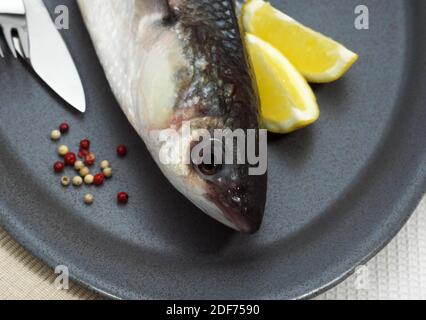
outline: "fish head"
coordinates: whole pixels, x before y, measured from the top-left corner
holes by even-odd
[[[213,208],[214,217],[238,231],[249,233],[256,232],[260,227],[263,218],[266,199],[267,180],[266,171],[266,148],[266,139],[259,140],[259,130],[228,127],[227,124],[236,121],[225,121],[221,118],[217,119],[208,117],[195,120],[196,125],[192,124],[196,128],[192,130],[191,153],[191,179],[204,189],[203,200],[208,202]],[[261,161],[264,161],[263,171],[254,170],[254,163],[249,160],[254,156],[253,152],[258,152],[259,158],[258,168],[262,167]],[[199,132],[198,126],[204,128]]]
[[[165,136],[160,139],[163,143],[160,152],[159,165],[168,180],[184,195],[203,211],[215,219],[235,230],[246,233],[254,233],[260,228],[263,218],[266,199],[267,183],[266,164],[267,160],[266,141],[266,132],[262,139],[259,129],[233,129],[226,126],[226,122],[221,118],[207,116],[185,121],[178,130],[166,130]],[[257,161],[253,162],[254,157]]]
[[[254,233],[260,228],[263,218],[266,199],[266,173],[258,174],[255,175],[250,173],[251,165],[241,162],[239,164],[236,156],[232,162],[226,162],[227,152],[231,152],[231,155],[237,156],[238,152],[229,151],[227,146],[216,138],[210,140],[212,151],[202,155],[202,161],[197,160],[199,149],[192,155],[190,183],[196,184],[203,189],[202,202],[207,203],[210,208],[205,212],[210,212],[211,215],[223,223],[239,231],[249,233]],[[193,152],[201,143],[205,146],[203,142],[200,142],[192,148]],[[236,141],[233,141],[234,148],[239,148]]]

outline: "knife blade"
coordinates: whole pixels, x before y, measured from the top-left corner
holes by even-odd
[[[33,69],[44,82],[63,99],[69,104],[81,112],[85,112],[86,108],[86,99],[84,89],[79,74],[72,57],[61,35],[52,20],[49,13],[42,0],[23,0],[25,6],[27,23],[30,52],[30,63]]]

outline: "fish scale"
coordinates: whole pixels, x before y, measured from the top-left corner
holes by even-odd
[[[196,70],[196,76],[194,80],[199,82],[200,89],[196,92],[203,97],[207,106],[203,113],[209,115],[226,115],[230,113],[232,108],[239,109],[238,99],[249,101],[255,101],[256,97],[240,97],[236,94],[232,96],[226,95],[224,88],[234,87],[236,81],[244,83],[250,83],[252,77],[248,73],[245,54],[242,49],[241,40],[233,1],[183,1],[173,7],[181,21],[182,28],[189,31],[189,46],[194,51],[196,56],[195,60],[202,59],[210,61],[210,65],[201,70]],[[258,110],[256,105],[246,104],[243,109],[252,108],[251,112],[255,114]],[[249,96],[253,93],[248,86],[241,86],[242,89],[249,88],[246,92],[240,92],[240,94]],[[240,122],[234,127],[245,127]],[[239,110],[235,113],[245,112],[247,110]],[[248,122],[253,120],[247,118]]]
[[[266,198],[266,174],[258,176],[249,176],[249,165],[243,164],[216,165],[208,168],[206,162],[198,166],[187,162],[185,157],[198,142],[193,138],[202,129],[212,132],[216,130],[259,129],[259,101],[254,80],[243,43],[233,0],[79,0],[79,6],[110,85],[123,111],[146,145],[162,172],[177,189],[204,212],[231,228],[244,232],[253,232],[258,230],[262,221]],[[186,121],[190,124],[190,137],[168,135],[168,141],[160,140],[158,132],[172,129],[182,133]],[[162,162],[162,155],[173,162],[172,164]]]

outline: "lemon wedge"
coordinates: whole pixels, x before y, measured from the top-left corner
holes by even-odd
[[[316,121],[319,117],[319,110],[314,93],[305,79],[288,60],[288,59],[272,46],[254,35],[246,34],[245,39],[246,45],[256,77],[261,103],[262,127],[274,133],[288,133],[309,125]]]
[[[261,0],[250,0],[243,6],[242,13],[242,21],[245,31],[254,35],[269,43],[276,48],[289,59],[289,60],[309,82],[318,83],[326,83],[334,81],[342,77],[358,59],[358,55],[352,52],[337,42],[301,24],[273,7],[268,3]]]

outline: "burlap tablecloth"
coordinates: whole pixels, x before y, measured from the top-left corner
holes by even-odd
[[[372,260],[358,272],[336,287],[322,295],[317,299],[426,299],[426,196],[408,223],[394,240]],[[0,229],[0,299],[100,299],[98,295],[86,289],[71,283],[69,290],[58,290],[53,283],[57,275],[50,269],[36,258],[31,255],[9,236],[4,230]]]

